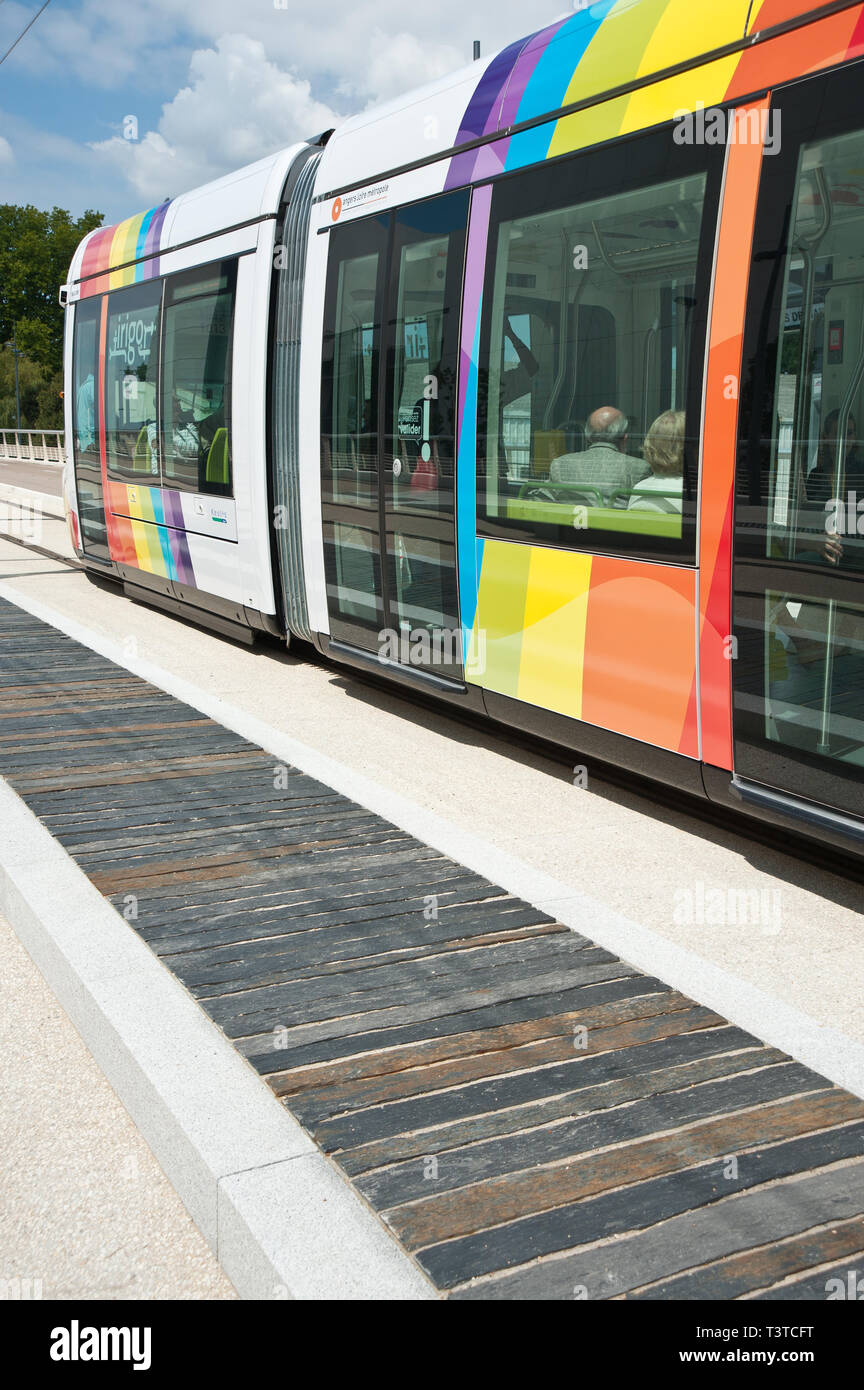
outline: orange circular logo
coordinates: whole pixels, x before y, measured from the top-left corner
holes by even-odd
[[[331,217],[334,222],[338,221],[342,210],[342,201],[341,197],[337,197],[334,202],[331,211]]]

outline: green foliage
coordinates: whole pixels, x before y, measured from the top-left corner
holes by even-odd
[[[21,409],[21,428],[63,429],[62,371],[51,372],[23,355],[19,359],[19,386]],[[14,357],[10,347],[4,346],[0,348],[0,428],[14,428],[16,424],[15,375]]]
[[[63,312],[58,301],[59,288],[66,281],[71,260],[77,246],[87,233],[102,224],[102,214],[89,210],[76,220],[66,210],[56,207],[47,212],[30,205],[0,204],[0,343],[5,343],[17,327],[18,345],[30,360],[52,374],[62,368]]]
[[[43,211],[29,205],[0,204],[0,427],[15,427],[15,367],[12,349],[6,346],[16,331],[19,351],[19,382],[22,428],[63,428],[62,398],[63,311],[58,302],[59,287],[66,282],[69,266],[76,247],[87,233],[102,224],[103,215],[89,210],[76,220],[61,207]]]

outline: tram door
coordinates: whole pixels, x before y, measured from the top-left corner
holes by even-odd
[[[456,560],[455,489],[458,339],[468,194],[459,192],[332,229],[326,300],[322,384],[322,499],[327,587],[332,639],[402,664],[458,679],[462,672]]]
[[[98,439],[100,402],[98,383],[99,378],[101,297],[78,302],[75,309],[73,351],[73,458],[82,547],[88,557],[110,563],[106,523],[101,461]]]
[[[742,399],[742,431],[736,501],[735,632],[739,645],[734,667],[735,776],[864,820],[864,253],[864,124],[860,116],[861,65],[856,70],[798,84],[782,97],[783,154],[765,159],[756,233]]]

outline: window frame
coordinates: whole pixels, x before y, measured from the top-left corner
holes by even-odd
[[[481,318],[477,423],[477,537],[506,540],[558,549],[609,555],[696,568],[707,339],[726,152],[726,146],[677,145],[671,124],[485,181],[492,187],[484,282],[486,287]],[[490,517],[485,510],[485,488],[488,394],[494,281],[501,225],[521,217],[550,213],[657,186],[702,174],[706,180],[695,281],[696,303],[691,331],[686,400],[687,419],[698,421],[698,429],[689,430],[685,456],[685,486],[681,538],[598,530],[578,531],[572,526]],[[562,178],[572,187],[573,197],[568,203],[561,195]]]

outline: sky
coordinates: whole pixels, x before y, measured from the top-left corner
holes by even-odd
[[[445,0],[410,6],[402,0],[53,0],[0,68],[0,201],[68,208],[76,217],[89,207],[105,214],[106,223],[114,222],[325,129],[376,102],[389,99],[470,62],[475,38],[484,56],[549,23],[568,8],[567,0],[538,0],[527,8],[522,0]],[[0,57],[39,9],[41,0],[0,0]]]

